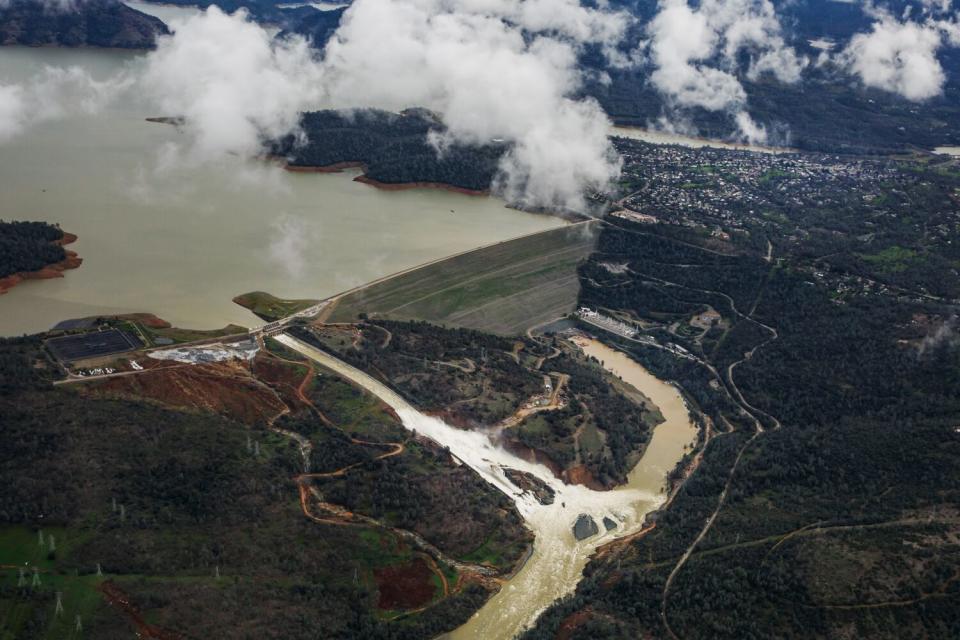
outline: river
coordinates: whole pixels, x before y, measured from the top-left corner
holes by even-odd
[[[0,146],[0,218],[55,221],[80,238],[72,247],[85,261],[61,279],[24,282],[0,297],[0,336],[46,330],[62,319],[108,313],[150,311],[183,328],[215,328],[231,322],[249,326],[258,320],[230,301],[236,294],[262,289],[283,297],[325,297],[418,264],[472,248],[564,224],[557,218],[509,210],[501,200],[427,189],[387,192],[351,180],[357,174],[295,174],[265,163],[237,159],[189,167],[168,160],[170,145],[186,143],[186,137],[173,126],[145,122],[144,118],[163,114],[130,91],[96,114],[75,114],[37,124]],[[0,52],[0,84],[29,81],[45,67],[79,66],[100,81],[144,64],[142,54],[110,50],[1,47]],[[181,15],[192,10],[158,7]]]
[[[657,426],[642,458],[631,472],[625,485],[610,491],[595,491],[578,485],[565,485],[544,466],[526,461],[500,447],[494,446],[485,434],[453,427],[436,418],[424,415],[379,381],[331,356],[289,336],[277,337],[282,343],[358,384],[385,402],[394,409],[407,429],[414,430],[449,448],[452,454],[476,471],[483,479],[510,497],[535,536],[533,552],[521,570],[464,625],[446,636],[450,640],[509,640],[530,626],[550,604],[574,590],[591,555],[599,546],[640,530],[646,514],[655,509],[666,500],[666,475],[682,458],[688,447],[695,441],[696,431],[683,400],[676,388],[655,378],[633,360],[593,339],[579,337],[575,343],[586,353],[602,361],[607,369],[638,389],[660,408],[665,421]],[[533,474],[556,491],[556,499],[552,505],[542,505],[530,495],[521,495],[504,474],[505,466]],[[573,537],[572,528],[578,514],[590,514],[601,528],[601,534],[579,542]],[[600,521],[606,516],[618,521],[617,529],[607,532]]]

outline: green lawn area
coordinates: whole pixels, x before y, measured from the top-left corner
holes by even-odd
[[[156,345],[157,337],[168,338],[175,343],[179,343],[192,342],[200,340],[243,334],[247,332],[247,328],[231,324],[220,329],[212,330],[201,330],[183,329],[175,327],[163,329],[157,329],[146,327],[138,323],[144,334]]]
[[[101,594],[95,588],[104,578],[90,572],[83,573],[65,568],[61,559],[69,556],[70,549],[88,537],[62,528],[43,529],[43,546],[37,532],[27,527],[9,526],[0,528],[0,640],[14,640],[40,625],[39,635],[29,635],[37,638],[62,640],[83,637],[81,633],[76,633],[76,615],[89,624],[95,610],[102,602]],[[63,612],[56,616],[56,595],[59,591],[62,598]],[[19,587],[20,567],[24,568],[25,586]],[[35,567],[40,584],[33,586]],[[55,551],[51,551],[51,535]]]
[[[406,431],[384,412],[383,406],[378,399],[352,386],[334,373],[324,373],[316,381],[310,392],[311,398],[321,410],[343,431],[350,434],[355,433],[363,438],[380,442],[392,442],[404,440],[406,436]]]
[[[592,422],[587,422],[584,426],[584,428],[580,435],[579,442],[582,453],[601,453],[603,449],[603,440],[601,434]]]
[[[235,303],[248,309],[261,318],[267,321],[271,321],[286,317],[316,304],[319,300],[307,299],[286,300],[278,298],[268,293],[260,291],[256,291],[239,295],[233,299]]]
[[[592,223],[565,227],[487,247],[426,266],[348,295],[341,299],[330,320],[334,322],[354,321],[361,314],[400,320],[426,320],[446,325],[472,328],[505,335],[520,334],[529,327],[561,316],[573,310],[579,289],[576,267],[592,251],[594,239],[588,228]]]
[[[900,272],[905,270],[911,262],[917,259],[917,251],[894,245],[874,254],[858,254],[861,259],[885,272]]]

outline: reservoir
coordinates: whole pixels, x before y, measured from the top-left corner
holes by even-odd
[[[148,310],[183,328],[216,328],[231,322],[249,326],[260,321],[230,300],[245,291],[264,290],[283,297],[321,298],[418,264],[465,250],[564,224],[560,219],[507,209],[501,200],[426,189],[390,192],[352,181],[356,174],[295,174],[263,162],[233,159],[214,164],[184,163],[174,149],[189,142],[174,126],[145,122],[146,117],[165,115],[129,90],[95,113],[74,113],[37,123],[0,146],[0,219],[53,221],[80,238],[71,248],[83,258],[83,265],[60,279],[24,282],[0,297],[0,336],[43,331],[65,318]],[[0,49],[0,84],[27,83],[46,67],[79,67],[101,82],[143,64],[143,54],[108,50],[4,47]]]
[[[24,282],[0,297],[0,336],[42,331],[64,318],[149,310],[183,328],[213,328],[232,322],[248,326],[260,322],[230,299],[244,291],[263,290],[288,298],[322,298],[439,257],[565,224],[558,219],[505,208],[503,201],[436,190],[381,191],[352,180],[356,173],[330,174],[289,173],[269,163],[231,159],[212,164],[189,163],[177,150],[189,142],[175,127],[145,122],[146,117],[164,115],[130,90],[94,113],[77,113],[41,122],[0,146],[0,219],[49,220],[80,237],[71,247],[85,262],[60,279]],[[485,434],[458,429],[421,413],[374,379],[286,336],[278,337],[285,344],[336,370],[392,405],[405,425],[439,442],[491,484],[511,497],[536,538],[531,556],[517,574],[463,626],[450,634],[453,639],[508,640],[529,626],[555,600],[573,592],[591,555],[603,544],[640,530],[645,516],[665,501],[665,474],[678,463],[697,434],[678,390],[648,374],[638,363],[596,341],[582,337],[576,344],[658,405],[664,417],[626,485],[607,492],[562,483],[544,465],[528,462],[492,444]],[[78,66],[99,81],[137,70],[143,55],[116,51],[0,48],[0,84],[27,83],[46,67]],[[504,473],[506,467],[529,472],[553,488],[558,497],[552,505],[542,505],[529,494],[519,495]],[[580,513],[614,520],[618,527],[578,542],[571,527]]]

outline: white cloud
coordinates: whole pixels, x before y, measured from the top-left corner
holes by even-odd
[[[620,171],[606,137],[609,120],[593,100],[576,100],[570,97],[582,80],[576,64],[576,41],[542,35],[528,39],[520,29],[504,20],[513,17],[533,28],[544,28],[548,23],[544,17],[516,16],[516,2],[502,3],[504,14],[471,11],[471,3],[453,8],[438,0],[358,0],[347,14],[343,25],[326,49],[325,65],[329,100],[336,107],[371,106],[394,110],[409,106],[424,106],[441,113],[451,137],[464,142],[486,142],[495,137],[515,143],[515,149],[503,164],[505,174],[500,181],[508,196],[535,205],[581,208],[584,187],[601,188]],[[559,15],[551,28],[589,42],[617,32],[606,19],[580,33]]]
[[[14,84],[0,84],[0,142],[10,139],[33,125],[65,116],[71,113],[93,113],[101,109],[121,91],[128,87],[133,80],[122,74],[103,81],[97,81],[84,70],[78,67],[63,68],[45,67],[40,74],[26,82]]]
[[[20,4],[33,3],[42,5],[47,12],[69,12],[76,11],[81,3],[87,0],[26,0],[16,4]],[[0,0],[0,10],[14,4],[14,0]]]
[[[767,132],[765,127],[755,122],[751,116],[745,111],[741,111],[735,115],[735,121],[739,129],[742,133],[746,141],[751,144],[761,144],[767,141]]]
[[[265,30],[247,20],[245,12],[230,16],[213,7],[200,16],[177,23],[174,37],[160,37],[156,51],[150,54],[141,84],[163,112],[186,117],[186,129],[194,136],[193,153],[208,160],[227,152],[248,156],[260,151],[264,138],[281,136],[295,129],[299,113],[317,103],[321,95],[319,71],[306,40],[295,38],[274,42]]]
[[[764,130],[757,126],[746,111],[747,95],[738,77],[741,57],[745,54],[749,64],[743,73],[752,81],[765,74],[772,75],[782,82],[791,83],[798,81],[808,61],[800,57],[784,42],[779,21],[772,4],[767,0],[703,0],[694,9],[684,0],[661,0],[658,13],[646,27],[648,39],[644,44],[648,58],[654,68],[650,78],[655,88],[665,96],[671,106],[698,107],[713,111],[728,111],[734,116],[743,137],[757,141],[756,136],[764,134]]]
[[[941,29],[933,22],[919,23],[911,21],[901,22],[885,13],[872,27],[871,32],[854,35],[846,49],[841,53],[840,61],[867,86],[897,93],[912,101],[921,101],[941,94],[945,79],[945,75],[936,55],[942,44]]]
[[[288,277],[296,279],[303,276],[306,264],[307,255],[314,240],[313,230],[303,218],[290,215],[282,215],[271,224],[271,232],[269,244],[267,251],[269,260],[282,268]]]
[[[498,184],[507,196],[526,205],[583,209],[583,190],[604,187],[619,174],[620,162],[607,141],[608,118],[593,100],[572,98],[583,80],[577,66],[577,50],[586,41],[615,45],[626,24],[622,14],[582,8],[575,0],[463,0],[357,0],[345,14],[342,25],[318,60],[302,39],[276,41],[242,14],[227,16],[215,8],[175,26],[174,35],[159,39],[158,50],[150,55],[144,84],[168,113],[185,116],[196,140],[195,151],[207,156],[225,152],[247,155],[258,152],[265,137],[276,137],[295,129],[299,112],[312,109],[375,107],[394,111],[420,105],[439,113],[447,129],[447,142],[484,143],[497,137],[513,144],[513,151],[504,160]]]
[[[958,325],[958,316],[953,315],[938,325],[936,329],[931,333],[924,337],[918,346],[918,355],[922,357],[929,351],[933,351],[945,345],[952,347],[960,343],[960,336],[957,331]]]

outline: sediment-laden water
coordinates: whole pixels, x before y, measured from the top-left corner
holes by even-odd
[[[539,614],[557,599],[574,591],[591,554],[601,545],[640,530],[645,515],[659,506],[665,499],[666,473],[678,463],[695,438],[696,431],[682,398],[676,388],[655,378],[634,361],[597,341],[585,338],[576,341],[584,352],[601,360],[610,371],[638,389],[660,408],[665,421],[657,426],[642,458],[629,476],[628,484],[610,491],[595,491],[581,486],[564,484],[542,465],[529,462],[491,443],[485,434],[453,427],[436,418],[424,415],[381,382],[329,355],[289,336],[279,336],[278,341],[331,369],[377,396],[395,410],[405,427],[450,448],[451,453],[473,469],[486,481],[510,497],[535,536],[533,552],[521,570],[463,626],[449,634],[450,639],[509,640],[534,622]],[[504,468],[518,469],[533,474],[557,492],[553,505],[541,505],[531,494],[523,494],[505,477]],[[600,526],[601,534],[578,542],[571,531],[579,514],[589,514]],[[605,515],[618,523],[617,529],[607,532],[600,522]]]
[[[230,159],[215,163],[186,164],[173,146],[184,147],[190,141],[173,126],[146,122],[145,117],[163,115],[133,91],[124,93],[96,114],[76,114],[35,124],[0,147],[0,219],[55,221],[80,238],[71,248],[83,258],[83,265],[61,279],[24,282],[0,297],[0,336],[47,330],[61,319],[107,313],[149,311],[185,328],[214,328],[232,322],[247,326],[258,320],[231,302],[232,297],[245,291],[264,290],[283,297],[322,298],[417,264],[487,244],[564,224],[560,219],[508,210],[499,199],[423,189],[389,193],[351,180],[356,174],[294,174],[261,162]],[[41,75],[45,66],[81,68],[100,81],[126,71],[134,74],[143,63],[143,54],[107,50],[1,47],[0,52],[0,84],[25,83]]]

